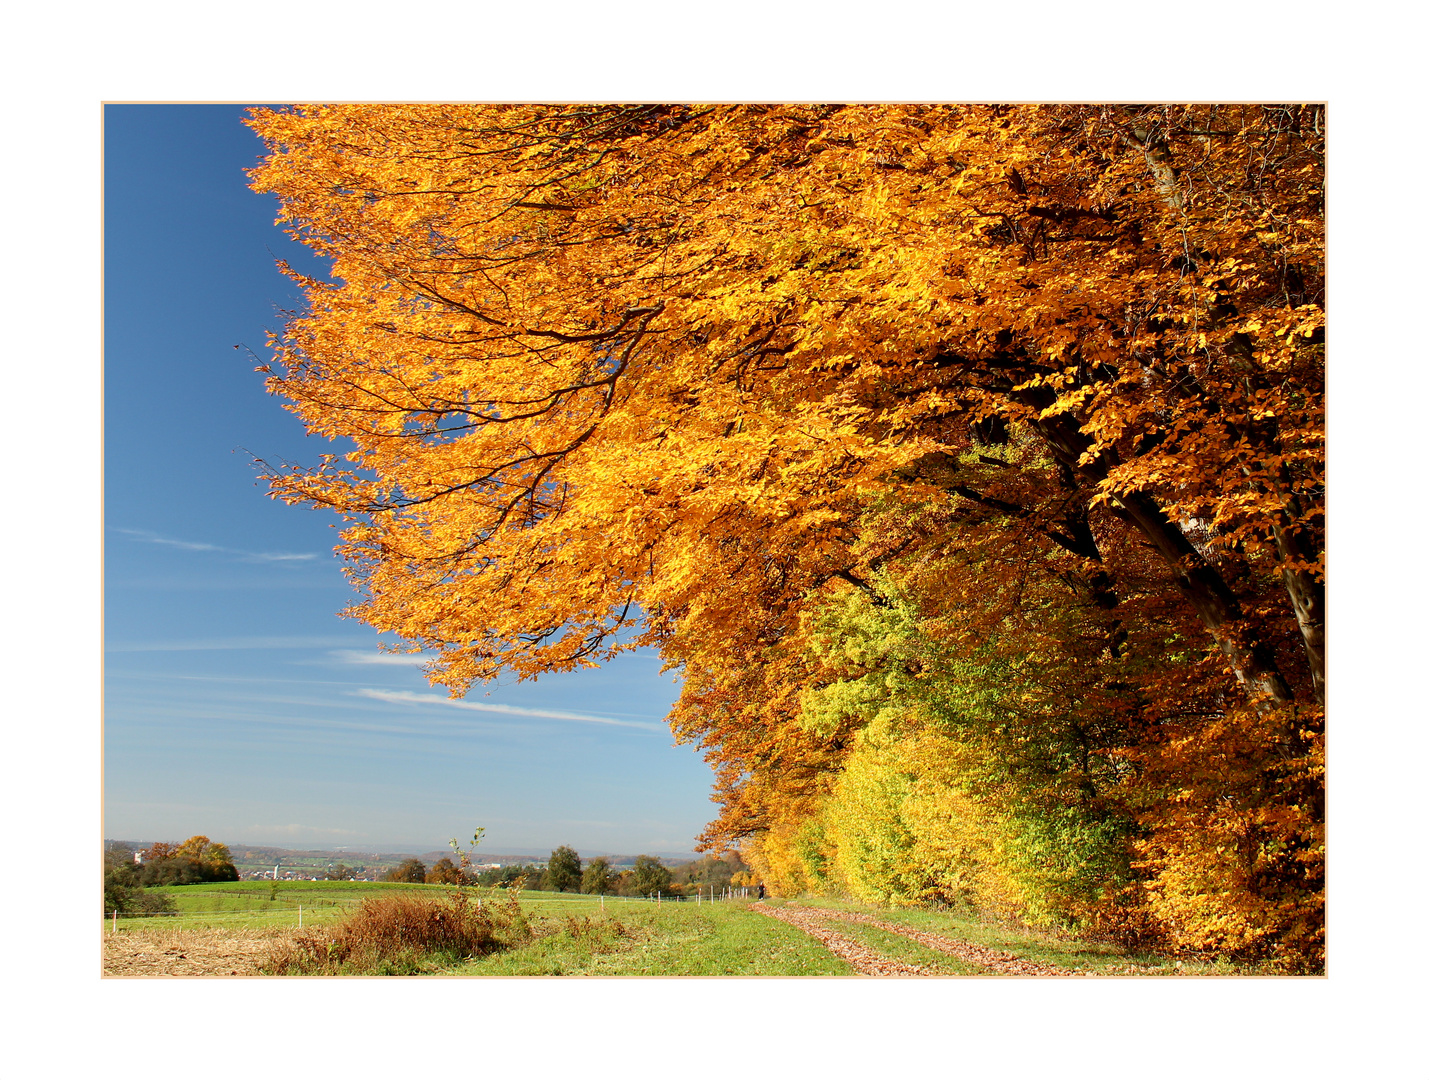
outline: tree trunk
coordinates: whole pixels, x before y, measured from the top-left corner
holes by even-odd
[[[1277,523],[1273,529],[1277,550],[1282,566],[1282,577],[1294,610],[1309,663],[1315,701],[1325,704],[1325,584],[1305,567],[1315,562],[1314,554],[1304,542],[1303,534],[1292,526]],[[1292,496],[1287,511],[1292,521],[1298,516],[1298,501]]]
[[[1256,641],[1235,596],[1218,571],[1195,549],[1179,526],[1172,522],[1152,496],[1137,492],[1113,498],[1173,569],[1176,583],[1231,664],[1234,674],[1254,702],[1272,707],[1294,701],[1294,694],[1264,643]],[[1046,417],[1041,415],[1057,398],[1046,386],[1010,391],[1012,399],[1034,410],[1033,426],[1046,441],[1059,461],[1097,484],[1108,478],[1110,467],[1102,454],[1083,464],[1080,459],[1093,444],[1075,419],[1064,413]]]

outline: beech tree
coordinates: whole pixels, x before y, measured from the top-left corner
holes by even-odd
[[[1317,106],[424,106],[350,105],[254,111],[252,124],[272,150],[253,186],[279,196],[282,220],[333,267],[330,282],[293,274],[309,300],[275,341],[269,388],[337,452],[269,471],[275,497],[334,508],[348,521],[340,548],[360,597],[350,613],[437,656],[429,675],[458,693],[504,670],[526,677],[598,663],[623,649],[653,644],[685,677],[672,728],[705,747],[718,772],[723,810],[707,841],[794,834],[817,817],[874,715],[807,696],[857,681],[816,627],[851,596],[908,610],[900,662],[1013,664],[1032,699],[1071,686],[1080,705],[1034,720],[1026,740],[983,739],[981,757],[1086,744],[1086,766],[1048,768],[1091,789],[1057,805],[1081,815],[1113,788],[1128,818],[1163,830],[1141,873],[1166,882],[1206,880],[1193,825],[1165,813],[1165,792],[1190,777],[1205,815],[1227,805],[1288,830],[1239,847],[1293,853],[1273,871],[1241,874],[1238,895],[1313,894],[1324,691],[1324,108]],[[982,698],[966,713],[993,735],[1010,700]],[[867,753],[868,784],[904,758],[896,730],[884,754]],[[1234,762],[1278,762],[1257,789]],[[926,700],[898,698],[927,725]]]
[[[1012,505],[1094,573],[1102,554],[1081,515],[1100,510],[1135,524],[1249,692],[1276,702],[1323,695],[1321,110],[1314,108],[836,107],[796,108],[342,106],[256,113],[254,126],[279,152],[254,173],[257,189],[277,193],[295,233],[332,260],[335,285],[305,280],[313,310],[289,324],[273,386],[316,433],[353,440],[356,451],[272,477],[281,498],[326,503],[355,518],[344,548],[369,596],[362,617],[442,653],[436,674],[460,688],[505,666],[529,675],[610,655],[615,634],[643,610],[651,644],[693,611],[713,620],[701,569],[749,589],[751,535],[771,560],[800,553],[788,592],[848,572],[846,522],[855,496],[899,473],[968,489],[949,467],[977,430],[1022,421],[1057,467],[1057,482]],[[1264,556],[1280,573],[1304,646],[1289,675],[1208,550]]]

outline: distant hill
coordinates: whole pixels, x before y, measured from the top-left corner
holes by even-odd
[[[413,855],[408,852],[368,851],[349,848],[337,849],[293,849],[228,842],[228,846],[236,865],[271,865],[280,861],[293,865],[342,864],[383,867],[396,866],[408,858],[417,858],[428,866],[444,857],[453,858],[450,847]],[[474,856],[477,863],[507,865],[529,863],[545,864],[551,852],[497,852],[478,849]],[[592,851],[579,853],[583,862],[601,856],[615,867],[634,865],[637,855]],[[701,858],[692,853],[644,852],[658,856],[667,865],[672,867]],[[152,848],[154,841],[104,840],[105,845],[124,844],[136,850]]]

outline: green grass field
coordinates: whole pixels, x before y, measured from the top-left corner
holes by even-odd
[[[440,894],[449,891],[451,886],[377,882],[325,881],[272,882],[247,881],[158,887],[150,891],[173,898],[176,912],[157,916],[121,916],[117,921],[118,931],[156,926],[191,927],[210,926],[257,927],[297,925],[300,908],[304,927],[337,919],[371,896],[398,893]],[[657,905],[645,899],[616,897],[599,898],[527,890],[521,893],[521,905],[533,917],[570,911],[586,914],[648,906],[666,909],[682,906],[672,901]],[[505,899],[505,889],[484,887],[471,890],[473,895],[493,899]],[[702,906],[686,900],[685,907]]]
[[[548,895],[522,899],[534,937],[530,942],[444,969],[439,974],[470,976],[726,976],[796,976],[853,974],[852,968],[795,928],[751,910],[747,902],[737,901],[697,904],[690,902],[656,904],[607,899],[603,910],[595,901],[554,900]]]
[[[850,975],[853,969],[798,929],[752,910],[748,901],[656,903],[637,898],[605,898],[526,891],[520,903],[531,933],[488,955],[456,962],[433,959],[417,965],[417,974],[473,976],[633,975],[740,976]],[[129,933],[171,930],[247,931],[297,928],[300,910],[304,929],[335,923],[370,897],[400,893],[442,895],[450,886],[354,882],[248,882],[169,886],[159,891],[174,897],[176,914],[105,921],[105,932]],[[1226,965],[1178,964],[1168,958],[1133,954],[1110,944],[1082,941],[993,922],[964,914],[913,909],[878,909],[848,901],[802,898],[795,903],[833,910],[872,913],[886,922],[1008,952],[1021,958],[1099,974],[1247,974]],[[906,961],[943,975],[983,974],[983,969],[880,928],[852,923],[835,923],[836,930],[890,958]],[[485,902],[504,902],[505,890],[485,888],[470,891]]]
[[[158,887],[151,891],[174,898],[176,913],[156,916],[119,917],[119,931],[164,925],[187,928],[205,926],[259,927],[297,925],[300,907],[304,926],[333,920],[352,910],[365,899],[384,892],[439,891],[445,886],[340,881],[280,882],[245,881]]]

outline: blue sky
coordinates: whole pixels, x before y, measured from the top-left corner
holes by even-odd
[[[336,615],[352,598],[332,551],[334,516],[272,502],[258,480],[254,459],[312,460],[321,449],[264,389],[252,355],[301,299],[273,265],[280,256],[311,275],[324,267],[273,225],[277,202],[247,190],[243,169],[255,163],[263,146],[241,123],[243,108],[231,105],[111,105],[105,107],[105,610],[104,833],[111,839],[177,839],[199,832],[233,843],[430,851],[483,825],[486,850],[542,853],[566,843],[585,853],[685,853],[712,814],[710,770],[691,747],[676,747],[662,719],[679,690],[652,652],[629,655],[599,670],[479,688],[458,704],[429,684],[411,659],[381,654],[374,630]]]

